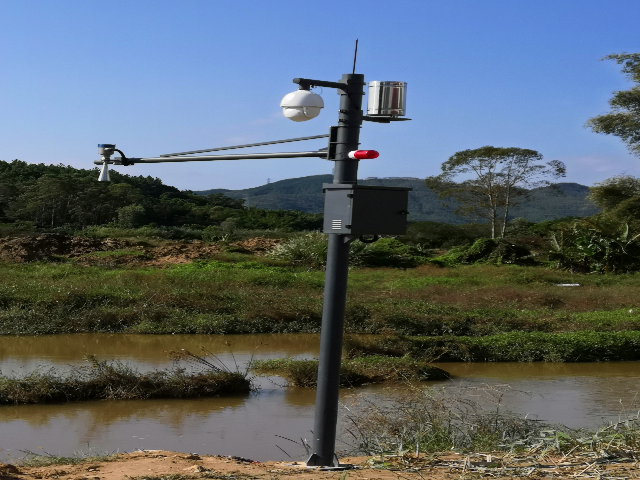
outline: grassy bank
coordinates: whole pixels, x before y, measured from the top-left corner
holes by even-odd
[[[167,269],[83,267],[65,263],[0,264],[0,335],[31,335],[82,332],[188,333],[222,334],[249,333],[319,332],[324,273],[284,266],[274,261],[248,255],[228,254],[217,260],[174,266]],[[479,337],[514,332],[566,333],[580,331],[611,332],[640,331],[640,306],[637,295],[640,277],[633,275],[601,275],[579,276],[538,267],[494,266],[471,266],[452,269],[425,266],[414,269],[360,269],[351,271],[345,330],[354,333],[395,333],[405,335]],[[577,282],[581,287],[559,287],[555,285]]]
[[[449,268],[423,266],[413,269],[357,269],[351,270],[345,326],[346,333],[383,334],[377,344],[346,344],[351,356],[376,354],[402,357],[407,354],[417,359],[459,361],[579,361],[640,359],[640,306],[637,294],[640,284],[640,275],[577,275],[535,267],[478,265]],[[320,271],[310,271],[258,256],[226,253],[213,259],[163,268],[109,268],[62,263],[0,264],[0,335],[32,335],[83,332],[239,334],[248,333],[317,333],[320,329],[324,274]],[[558,286],[579,283],[576,287]]]
[[[530,362],[534,361],[565,362],[625,361],[640,360],[640,331],[603,332],[585,331],[578,331],[569,333],[513,332],[495,335],[474,337],[464,336],[423,337],[397,336],[360,340],[355,337],[347,338],[345,347],[349,356],[376,355],[403,356],[408,355],[416,359],[446,361],[483,362],[489,361],[510,362]]]
[[[340,373],[340,386],[349,387],[372,383],[432,380],[441,380],[449,378],[447,372],[431,365],[423,360],[416,360],[408,357],[400,358],[394,358],[382,356],[369,356],[360,358],[343,360]],[[290,385],[295,386],[316,388],[317,378],[318,360],[300,360],[287,358],[283,359],[257,360],[252,363],[251,372],[261,375],[276,375],[285,378]]]
[[[182,368],[141,373],[127,365],[117,362],[109,363],[88,355],[89,367],[73,367],[69,372],[61,373],[52,368],[42,371],[35,371],[20,377],[0,377],[0,404],[27,404],[112,399],[190,398],[243,394],[251,391],[251,382],[244,374],[213,367],[197,373],[191,373]]]

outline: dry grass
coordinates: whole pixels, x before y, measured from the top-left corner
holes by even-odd
[[[53,368],[33,371],[22,376],[0,377],[0,404],[22,404],[53,403],[73,401],[166,398],[188,398],[244,394],[249,393],[252,389],[251,381],[247,377],[246,373],[234,372],[213,363],[205,358],[184,351],[173,354],[174,360],[196,360],[201,368],[199,372],[189,372],[181,368],[141,373],[123,363],[101,361],[90,355],[86,357],[89,366],[83,367],[74,367],[68,372],[62,373]]]
[[[386,383],[429,380],[440,380],[449,378],[448,373],[422,360],[418,360],[407,357],[399,358],[394,358],[383,356],[369,356],[359,358],[343,360],[340,373],[340,386],[345,387],[350,387],[373,383]],[[252,372],[262,375],[276,375],[285,378],[290,386],[295,386],[315,388],[317,383],[318,360],[299,360],[287,358],[254,361],[251,367]]]
[[[366,396],[357,397],[347,407],[344,441],[352,445],[353,451],[381,457],[392,456],[417,458],[420,453],[453,451],[462,452],[526,452],[530,455],[566,454],[584,452],[592,452],[603,458],[619,457],[637,459],[640,446],[640,418],[638,414],[624,415],[618,423],[606,425],[594,431],[574,430],[561,426],[548,425],[521,417],[504,409],[502,398],[507,391],[512,391],[506,386],[486,386],[482,387],[467,387],[460,390],[431,388],[427,389],[410,388],[391,392],[391,399],[384,403]]]

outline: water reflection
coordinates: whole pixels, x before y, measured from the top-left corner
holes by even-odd
[[[165,352],[171,350],[186,349],[198,355],[203,348],[219,357],[230,367],[234,367],[235,360],[242,365],[253,356],[260,358],[274,358],[284,356],[317,356],[319,345],[319,336],[306,334],[269,335],[154,335],[104,334],[70,334],[30,337],[0,336],[0,369],[5,372],[13,370],[33,369],[41,365],[75,365],[82,364],[84,355],[93,354],[102,359],[112,359],[125,360],[135,363],[139,368],[162,368],[172,364]]]
[[[14,421],[21,420],[27,423],[31,428],[41,428],[50,426],[54,422],[60,420],[69,421],[75,419],[80,411],[84,417],[82,421],[88,424],[107,426],[124,421],[137,421],[141,419],[160,419],[172,427],[177,428],[184,424],[186,416],[203,419],[215,412],[230,408],[233,409],[243,405],[251,394],[239,397],[217,397],[206,399],[180,400],[172,399],[102,401],[92,402],[71,402],[62,404],[44,405],[21,405],[1,406],[2,421]]]
[[[21,456],[20,451],[45,451],[51,454],[64,455],[80,450],[100,453],[113,450],[130,451],[137,449],[165,449],[201,453],[251,456],[258,459],[279,458],[284,454],[277,448],[276,432],[286,436],[293,430],[301,433],[309,430],[311,418],[307,409],[284,409],[267,394],[264,398],[254,397],[251,402],[240,399],[226,399],[226,404],[215,399],[168,401],[161,400],[108,402],[92,402],[77,404],[11,407],[5,411],[3,407],[0,428],[0,447],[5,455]]]
[[[69,455],[78,450],[101,452],[114,450],[129,451],[139,448],[176,450],[213,454],[240,455],[258,460],[288,459],[279,446],[297,459],[304,458],[302,448],[280,437],[293,439],[308,438],[313,427],[315,390],[281,387],[284,381],[277,378],[258,378],[259,393],[239,397],[185,400],[107,401],[46,405],[0,406],[0,462],[6,453],[20,455],[20,450],[40,451],[39,447],[52,454]],[[629,411],[640,388],[640,362],[613,362],[596,364],[490,363],[474,364],[454,363],[438,364],[455,376],[451,381],[429,383],[425,388],[457,389],[464,395],[481,395],[486,386],[505,384],[503,402],[512,410],[531,417],[575,427],[595,427],[603,419],[616,420],[624,405]],[[83,334],[40,337],[0,337],[0,369],[4,374],[29,370],[41,365],[61,367],[82,364],[82,356],[89,353],[104,359],[114,359],[133,364],[142,370],[168,367],[172,364],[163,351],[182,348],[198,353],[202,347],[216,354],[229,366],[243,366],[250,358],[307,357],[318,356],[318,335],[255,335],[233,336],[183,335],[105,335]],[[346,403],[355,395],[384,396],[394,389],[379,385],[341,391],[341,401]]]
[[[442,363],[437,365],[453,374],[455,379],[452,385],[477,386],[507,383],[511,390],[504,395],[503,402],[513,410],[529,417],[553,423],[561,423],[573,428],[586,427],[592,428],[608,421],[615,421],[620,417],[640,410],[640,362],[566,363]]]

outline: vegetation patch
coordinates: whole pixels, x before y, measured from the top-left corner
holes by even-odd
[[[0,335],[31,335],[90,332],[167,334],[176,333],[221,334],[262,333],[318,333],[321,323],[323,272],[284,264],[280,261],[254,255],[226,254],[224,258],[200,260],[163,269],[145,268],[117,268],[57,263],[0,264]],[[423,265],[417,268],[404,270],[394,268],[354,269],[350,274],[345,328],[348,333],[390,334],[420,336],[489,336],[512,332],[569,333],[579,331],[619,332],[640,330],[640,311],[637,295],[640,276],[630,274],[579,276],[580,287],[560,287],[556,285],[576,282],[575,274],[536,267],[477,265],[446,268]]]
[[[116,461],[118,456],[114,452],[99,454],[95,454],[91,452],[86,453],[81,451],[74,452],[73,456],[68,457],[64,456],[53,455],[46,452],[43,454],[25,450],[26,455],[18,460],[16,463],[22,467],[44,467],[58,465],[75,465],[91,463],[106,462]]]
[[[53,403],[73,401],[100,400],[170,398],[189,398],[245,394],[251,391],[252,387],[247,375],[216,366],[201,357],[182,351],[174,354],[176,360],[185,359],[197,361],[206,368],[199,372],[188,372],[182,368],[141,373],[127,365],[117,362],[101,361],[90,355],[86,357],[89,367],[73,367],[68,373],[61,373],[52,368],[44,371],[37,370],[22,376],[0,377],[0,404],[20,404]]]
[[[355,451],[378,456],[384,463],[385,457],[394,456],[417,458],[420,453],[444,452],[453,450],[457,452],[495,452],[500,451],[537,453],[542,456],[549,453],[567,454],[567,452],[596,452],[604,458],[635,458],[635,453],[640,446],[640,420],[638,415],[624,415],[618,423],[608,425],[594,431],[555,426],[524,418],[504,409],[502,398],[508,389],[495,387],[468,387],[460,391],[431,388],[425,389],[405,389],[387,402],[377,402],[365,396],[355,399],[348,407],[345,430],[345,441],[350,443]]]
[[[489,361],[520,362],[542,361],[555,362],[631,361],[640,359],[640,331],[607,332],[580,331],[569,333],[517,332],[475,337],[459,336],[425,337],[395,337],[370,340],[366,343],[350,338],[346,343],[346,348],[354,355],[378,354],[397,355],[409,355],[413,358],[446,361],[484,362]]]
[[[449,378],[448,373],[422,360],[417,360],[409,357],[395,358],[374,355],[360,358],[343,360],[340,373],[340,386],[349,387],[373,383],[408,381],[441,380]],[[317,381],[318,360],[300,360],[289,358],[284,359],[255,360],[251,366],[251,371],[260,375],[276,375],[285,378],[290,385],[295,386],[315,388]]]

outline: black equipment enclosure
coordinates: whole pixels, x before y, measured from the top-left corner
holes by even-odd
[[[408,209],[408,192],[413,190],[409,188],[395,187],[369,186],[353,184],[323,184],[323,191],[325,196],[324,219],[324,234],[370,235],[401,235],[406,234]]]

